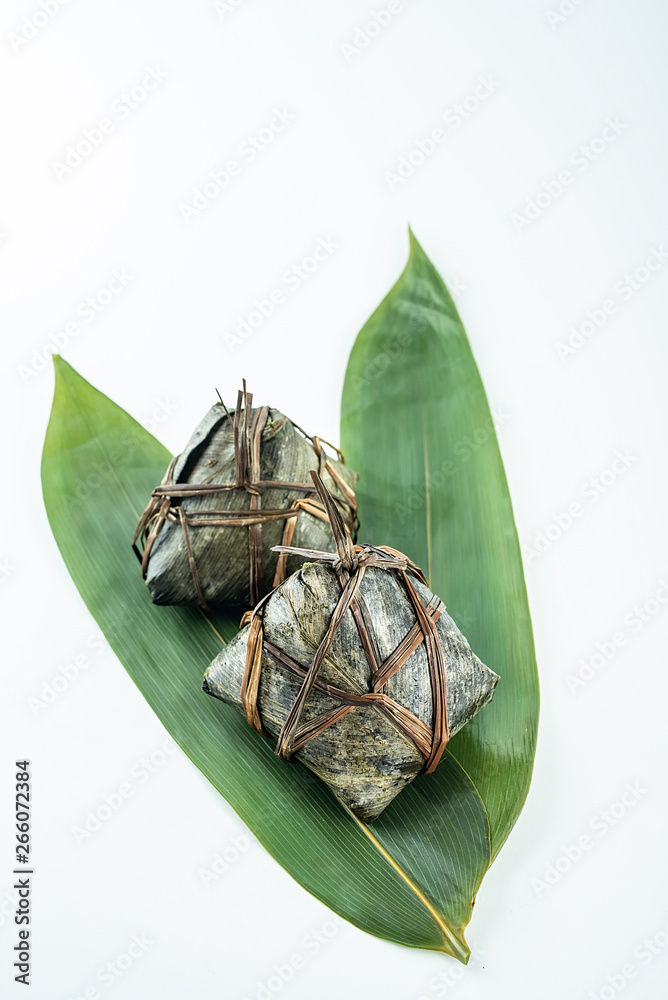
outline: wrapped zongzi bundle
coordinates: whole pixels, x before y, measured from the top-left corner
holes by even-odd
[[[276,753],[285,759],[296,758],[323,780],[363,822],[371,822],[415,776],[435,769],[448,740],[490,701],[499,677],[477,658],[438,598],[429,590],[421,570],[399,552],[385,547],[353,545],[338,508],[315,472],[312,477],[330,518],[338,552],[298,552],[307,562],[255,608],[249,622],[208,667],[202,688],[244,712],[251,727],[277,741]]]
[[[316,468],[330,490],[350,531],[355,531],[357,516],[354,488],[359,476],[347,468],[337,448],[337,460],[328,456],[320,438],[311,438],[279,411],[267,406],[254,409],[245,382],[232,415],[221,401],[210,408],[183,452],[172,461],[160,486],[156,488],[135,532],[133,542],[153,601],[157,604],[185,604],[199,602],[202,607],[221,605],[252,606],[304,561],[297,555],[278,554],[273,548],[278,544],[332,550],[334,545],[327,516],[308,473]]]

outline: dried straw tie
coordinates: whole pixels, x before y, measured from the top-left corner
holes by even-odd
[[[190,569],[199,603],[207,611],[207,604],[195,562],[189,529],[200,526],[217,527],[248,527],[250,566],[249,583],[251,604],[255,605],[260,598],[263,575],[262,542],[262,523],[270,521],[285,519],[281,548],[290,546],[299,514],[303,511],[323,521],[329,521],[325,509],[312,495],[316,492],[314,484],[260,479],[260,456],[261,440],[269,414],[269,407],[265,406],[255,412],[251,424],[252,398],[243,379],[243,390],[239,390],[233,420],[235,464],[235,482],[230,484],[192,483],[170,483],[178,457],[173,458],[160,486],[154,489],[133,536],[132,546],[142,566],[142,576],[146,578],[150,553],[157,537],[166,521],[177,522],[182,525]],[[355,494],[328,459],[322,444],[328,444],[337,454],[341,462],[345,461],[342,452],[323,439],[309,436],[297,424],[292,425],[312,443],[319,462],[319,476],[327,472],[342,492],[344,499],[334,498],[345,510],[346,518],[354,533],[357,525],[357,507]],[[181,501],[185,498],[235,490],[243,490],[250,494],[250,509],[237,511],[221,510],[198,511],[190,514],[183,509]],[[306,497],[295,499],[288,509],[261,509],[262,493],[271,487],[307,493]],[[280,553],[272,585],[272,590],[286,579],[287,552]],[[143,553],[137,545],[140,539],[143,543]]]
[[[264,736],[269,736],[263,726],[257,705],[263,651],[303,679],[302,686],[279,734],[276,753],[286,760],[312,739],[359,706],[374,706],[411,739],[425,759],[424,773],[431,773],[438,764],[449,737],[444,661],[436,624],[446,608],[437,596],[426,605],[410,579],[409,572],[426,585],[422,571],[403,554],[391,548],[354,545],[339,511],[317,473],[311,472],[314,483],[329,518],[337,549],[336,553],[291,548],[287,550],[312,560],[332,563],[342,588],[341,596],[331,617],[328,628],[307,670],[263,637],[262,614],[267,597],[252,611],[246,614],[242,623],[250,621],[245,666],[241,689],[241,698],[247,720],[252,727]],[[415,611],[417,621],[391,655],[382,662],[370,614],[359,589],[366,568],[377,567],[398,573]],[[318,674],[336,631],[348,610],[352,613],[371,671],[371,691],[357,696],[319,680]],[[405,663],[423,641],[427,658],[433,699],[433,729],[382,691],[385,684]],[[323,713],[308,722],[299,724],[307,698],[314,687],[342,703],[339,707]],[[284,551],[286,546],[275,546],[276,551]]]

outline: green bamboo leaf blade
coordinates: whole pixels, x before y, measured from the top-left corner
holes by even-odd
[[[124,411],[82,379],[68,364],[57,358],[56,392],[43,454],[42,477],[45,502],[52,529],[65,562],[85,602],[126,670],[177,743],[225,798],[267,850],[306,889],[340,915],[367,932],[404,945],[443,951],[465,962],[470,954],[462,933],[470,915],[471,887],[477,885],[490,860],[486,813],[473,787],[453,757],[442,764],[438,782],[443,795],[425,799],[418,780],[403,792],[401,808],[372,831],[357,823],[325,786],[300,765],[289,766],[275,756],[272,745],[253,732],[241,715],[200,691],[204,671],[224,640],[237,632],[237,624],[223,615],[209,616],[193,608],[159,607],[152,605],[129,542],[138,517],[152,489],[160,481],[170,457],[167,451]]]
[[[345,379],[342,408],[342,447],[353,466],[364,471],[358,489],[362,541],[388,544],[403,551],[425,569],[435,592],[440,595],[477,655],[501,676],[493,701],[453,738],[448,747],[476,786],[489,815],[493,858],[497,855],[519,815],[529,789],[535,751],[539,700],[534,644],[518,540],[505,473],[485,392],[459,315],[443,281],[412,234],[408,267],[360,333],[352,351]]]
[[[491,861],[491,845],[486,811],[480,797],[472,791],[471,781],[455,758],[447,750],[436,772],[424,780],[417,780],[396,799],[391,809],[385,810],[369,830],[400,864],[409,864],[419,884],[430,886],[435,898],[449,899],[452,924],[458,929],[460,942],[464,943],[463,930],[470,921],[473,902],[483,877]],[[422,849],[425,843],[438,844],[438,851]],[[456,867],[447,861],[456,858],[460,860]],[[414,839],[418,830],[419,840]]]

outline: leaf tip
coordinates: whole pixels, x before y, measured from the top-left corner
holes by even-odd
[[[459,961],[464,966],[468,965],[471,955],[471,950],[466,941],[463,928],[453,931],[452,937],[449,936],[447,953],[451,955]]]
[[[410,223],[408,227],[409,243],[409,258],[411,258],[415,255],[420,255],[425,256],[424,251],[413,230]]]
[[[52,357],[54,368],[56,387],[56,392],[60,389],[70,388],[80,383],[85,381],[79,373],[60,354],[53,354]]]
[[[53,354],[52,358],[56,380],[57,381],[69,371],[73,371],[70,365],[64,360],[60,354]]]

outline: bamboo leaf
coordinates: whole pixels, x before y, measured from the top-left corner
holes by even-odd
[[[206,696],[200,689],[202,674],[224,640],[233,636],[237,625],[222,615],[206,616],[196,609],[152,605],[129,542],[138,517],[153,487],[160,481],[170,457],[166,450],[126,413],[77,374],[66,362],[56,357],[56,391],[43,453],[42,476],[45,504],[55,539],[81,596],[140,691],[178,744],[226,799],[270,853],[302,886],[346,919],[371,934],[406,945],[446,952],[465,962],[470,954],[464,936],[474,896],[490,860],[489,828],[484,806],[460,764],[447,752],[434,776],[413,782],[370,829],[359,823],[317,779],[299,765],[287,765],[275,756],[272,745],[253,732],[243,718],[221,702]]]
[[[509,492],[486,395],[461,320],[445,285],[411,232],[409,261],[399,280],[359,333],[348,364],[342,402],[342,447],[350,464],[362,472],[357,495],[365,542],[388,543],[404,552],[426,570],[432,588],[443,600],[478,656],[501,676],[493,701],[453,738],[448,747],[478,790],[490,820],[492,859],[498,854],[521,810],[529,789],[536,743],[539,696],[532,630],[520,553]],[[438,796],[437,787],[424,782],[425,796]]]

